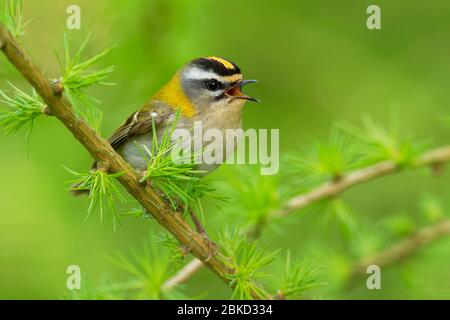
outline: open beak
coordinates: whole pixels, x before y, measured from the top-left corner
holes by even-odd
[[[242,87],[248,84],[257,82],[257,80],[242,80],[234,84],[226,91],[226,95],[233,98],[242,99],[258,102],[260,102],[261,101],[257,99],[244,94],[241,92]]]

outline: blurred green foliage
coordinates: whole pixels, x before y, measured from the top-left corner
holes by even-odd
[[[246,77],[259,79],[259,84],[250,89],[263,103],[258,105],[248,104],[243,115],[246,128],[280,128],[281,155],[291,154],[296,150],[313,150],[303,152],[298,166],[283,164],[280,176],[255,181],[229,166],[223,166],[210,177],[232,187],[236,177],[246,180],[237,189],[224,188],[223,193],[233,200],[220,206],[208,205],[204,208],[206,228],[213,235],[224,228],[245,227],[252,223],[270,224],[263,232],[261,242],[271,251],[288,249],[293,258],[313,257],[328,276],[318,298],[450,298],[448,263],[450,259],[450,238],[436,242],[407,262],[383,270],[383,290],[367,290],[364,279],[345,291],[341,285],[352,260],[371,254],[419,228],[448,215],[449,173],[445,171],[437,180],[426,170],[408,171],[354,188],[336,200],[315,205],[289,222],[267,220],[268,208],[277,207],[282,197],[278,186],[290,185],[296,192],[301,191],[292,180],[307,180],[313,185],[360,165],[361,155],[368,162],[387,157],[406,165],[424,143],[438,145],[448,143],[450,134],[442,119],[449,116],[450,82],[448,4],[438,1],[377,1],[382,10],[382,30],[370,31],[365,25],[367,1],[231,1],[224,2],[175,0],[79,1],[24,0],[25,22],[32,18],[21,41],[50,77],[62,77],[54,52],[64,51],[64,32],[75,43],[81,44],[89,33],[91,38],[85,49],[89,57],[108,47],[115,47],[104,59],[104,66],[114,65],[115,71],[107,78],[117,86],[88,88],[88,92],[101,100],[103,114],[102,133],[107,136],[130,114],[138,108],[183,64],[195,57],[214,55],[227,57],[238,64]],[[162,231],[151,219],[124,219],[116,232],[105,231],[96,219],[84,220],[87,208],[84,200],[69,195],[65,182],[72,178],[60,164],[78,171],[88,168],[92,160],[61,124],[51,118],[39,117],[29,140],[24,139],[26,132],[1,137],[0,230],[0,298],[57,298],[66,296],[66,267],[75,263],[89,279],[101,279],[107,275],[114,279],[124,279],[133,268],[126,259],[118,259],[125,272],[118,270],[108,257],[117,256],[116,252],[141,252],[142,240]],[[182,293],[190,297],[229,298],[231,291],[208,270],[204,269],[189,280]],[[139,288],[147,291],[146,297],[162,297],[155,287],[146,288],[144,281],[150,271],[162,275],[167,264],[165,254],[151,253],[162,262],[157,265],[137,254]],[[366,130],[363,150],[335,136],[332,129],[337,121],[359,125],[364,117]],[[0,89],[8,89],[7,80],[29,93],[23,78],[0,55]],[[81,5],[82,30],[66,30],[66,8],[71,4]],[[311,285],[310,280],[301,277],[300,267],[285,269],[286,291],[296,282]],[[117,288],[88,280],[90,286],[107,288],[104,294],[87,293],[93,298],[114,298]],[[254,195],[258,184],[264,191],[252,202],[247,200]],[[405,139],[404,131],[413,133],[414,140]],[[401,115],[392,119],[391,114],[394,109]],[[162,276],[152,279],[162,283]],[[394,128],[384,132],[378,128]]]

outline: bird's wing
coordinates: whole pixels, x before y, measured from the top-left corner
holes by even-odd
[[[167,108],[159,107],[152,108],[144,108],[136,112],[129,116],[126,120],[112,135],[108,140],[111,145],[114,149],[118,149],[124,142],[131,138],[148,132],[152,130],[152,121],[156,122],[155,123],[155,128],[159,129],[162,125],[166,121],[168,117],[172,112],[168,112]]]
[[[112,147],[116,150],[125,142],[129,139],[138,135],[146,133],[152,130],[153,125],[152,122],[155,121],[155,130],[164,130],[163,125],[166,123],[170,116],[174,114],[173,110],[164,105],[149,102],[140,110],[130,115],[127,119],[112,135],[108,140]],[[88,189],[77,189],[84,183],[82,182],[72,186],[72,193],[76,195],[90,194]],[[92,166],[92,170],[96,170],[97,166],[97,161],[95,161]]]

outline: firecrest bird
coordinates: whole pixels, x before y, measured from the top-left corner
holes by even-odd
[[[204,57],[193,60],[184,66],[138,111],[129,116],[127,120],[117,129],[109,139],[111,146],[137,171],[141,172],[147,170],[147,159],[143,155],[142,150],[152,150],[153,130],[153,121],[158,138],[163,134],[165,128],[173,123],[177,113],[180,112],[176,125],[176,129],[186,129],[191,130],[195,121],[201,121],[203,129],[219,129],[225,137],[225,129],[238,129],[242,127],[242,111],[246,100],[257,101],[258,100],[242,93],[241,89],[244,85],[256,82],[256,80],[244,80],[238,66],[227,59],[216,57]],[[196,169],[210,172],[219,165],[211,165],[199,164]],[[75,194],[89,193],[89,190],[82,190],[76,186],[73,190]],[[228,155],[224,151],[223,156],[225,160]]]

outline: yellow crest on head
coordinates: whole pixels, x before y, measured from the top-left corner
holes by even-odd
[[[235,66],[230,62],[222,58],[217,57],[213,56],[209,56],[211,57],[207,57],[208,59],[217,61],[218,62],[222,64],[225,68],[230,69],[230,70],[235,69]]]

